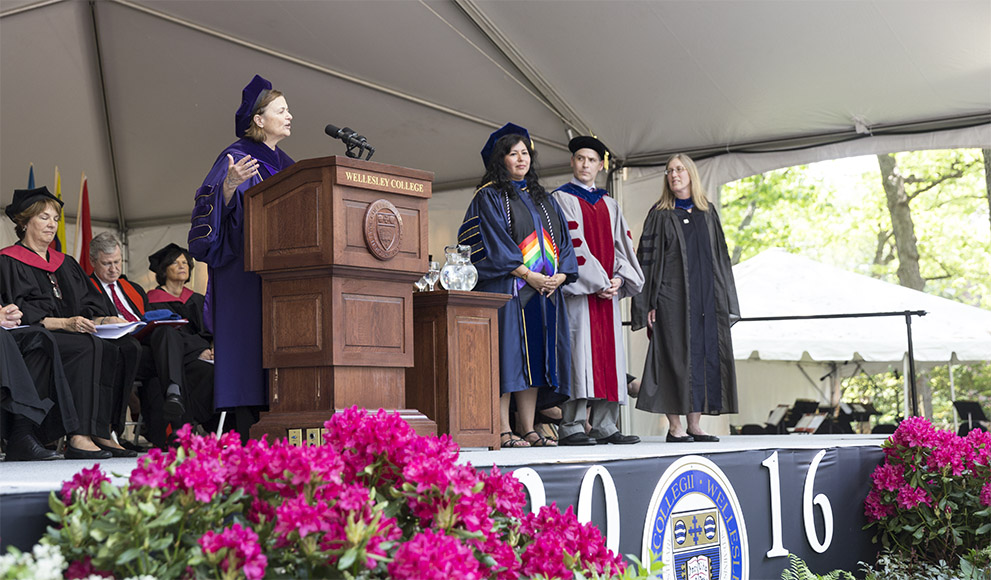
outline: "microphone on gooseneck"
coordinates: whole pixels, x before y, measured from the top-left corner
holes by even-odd
[[[370,159],[375,150],[367,141],[365,137],[356,133],[356,131],[347,127],[339,128],[329,123],[325,128],[325,133],[335,139],[341,140],[347,146],[346,155],[353,158],[360,158],[362,154],[367,151],[366,161]]]

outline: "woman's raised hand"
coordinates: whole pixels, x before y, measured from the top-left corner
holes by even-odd
[[[235,163],[232,155],[228,153],[228,168],[227,175],[224,181],[223,188],[225,203],[229,202],[235,190],[242,184],[253,176],[258,175],[258,161],[249,155],[244,157]]]

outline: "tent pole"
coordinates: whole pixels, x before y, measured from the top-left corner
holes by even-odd
[[[951,407],[953,414],[953,424],[954,432],[958,432],[959,424],[959,417],[956,408],[952,403],[956,401],[954,374],[953,355],[951,354],[950,360],[948,363],[948,367],[951,401]]]
[[[916,379],[915,366],[911,325],[911,312],[905,311],[905,317],[907,334],[908,350],[909,378],[910,382],[911,408],[912,416],[918,416],[918,406],[916,384]]]
[[[625,195],[621,179],[612,179],[613,173],[607,173],[607,179],[605,186],[619,206],[622,212],[624,207]],[[624,433],[631,433],[633,429],[632,411],[633,401],[628,398],[627,405],[620,405],[620,424]],[[632,332],[631,327],[623,326],[623,345],[628,371],[632,368],[630,361]],[[621,319],[631,319],[629,300],[620,301]],[[625,385],[620,384],[618,388],[625,389]]]
[[[116,154],[115,150],[110,112],[108,103],[99,29],[97,21],[95,2],[91,0],[89,3],[100,85],[101,99],[103,104],[107,141],[111,166],[114,193],[117,212],[117,226],[120,234],[126,234],[126,223],[122,205]]]

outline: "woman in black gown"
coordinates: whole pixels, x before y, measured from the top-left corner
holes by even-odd
[[[126,402],[134,379],[139,351],[123,350],[95,336],[96,325],[125,321],[105,311],[103,298],[74,259],[49,247],[60,219],[62,202],[43,187],[31,190],[17,190],[5,212],[15,224],[19,242],[0,251],[0,293],[4,301],[16,304],[23,314],[22,324],[42,327],[50,332],[55,339],[69,385],[79,425],[69,434],[65,457],[69,459],[104,459],[114,456],[134,456],[133,452],[122,448],[112,437],[113,428],[122,429]]]
[[[701,416],[737,412],[737,390],[730,327],[740,316],[732,269],[719,217],[707,200],[694,162],[682,153],[668,160],[665,182],[660,199],[646,216],[637,256],[646,277],[643,292],[633,298],[632,313],[633,330],[646,327],[652,331],[637,406],[641,410],[666,414],[669,424],[667,442],[715,442],[718,438],[705,432],[700,425]],[[682,424],[680,415],[687,415],[687,427]]]
[[[214,374],[212,336],[207,330],[203,322],[204,296],[195,292],[184,286],[190,277],[194,264],[186,248],[171,243],[149,256],[149,268],[155,275],[158,286],[147,293],[149,308],[168,309],[190,322],[178,328],[184,339],[184,370],[188,387],[184,393],[185,412],[181,422],[201,424],[210,429],[215,422],[213,399]],[[159,446],[164,443],[164,429],[159,429],[153,420],[149,424],[149,441]],[[145,391],[157,392],[161,389],[146,389]]]

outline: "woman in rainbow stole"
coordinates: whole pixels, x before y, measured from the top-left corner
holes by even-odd
[[[540,184],[535,165],[535,155],[527,129],[508,123],[490,136],[481,153],[486,169],[459,231],[459,244],[471,245],[472,261],[479,273],[478,290],[510,294],[512,298],[498,312],[500,339],[501,446],[507,447],[556,446],[556,441],[544,437],[534,430],[535,411],[559,404],[568,399],[570,383],[570,344],[567,311],[559,286],[576,281],[578,266],[565,220],[557,203]],[[516,427],[522,438],[514,436],[509,422],[511,394],[515,400],[518,416]]]

